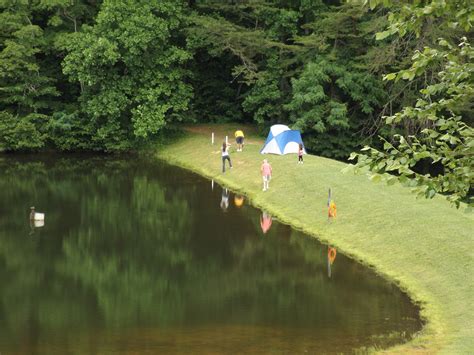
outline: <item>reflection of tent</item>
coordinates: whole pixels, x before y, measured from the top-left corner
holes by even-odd
[[[305,155],[306,153],[300,132],[296,130],[292,130],[288,127],[284,125],[273,125],[270,129],[269,135],[268,136],[263,147],[260,152],[262,154],[266,154],[268,153],[281,155],[291,153],[298,153],[300,143],[303,144],[303,150]]]

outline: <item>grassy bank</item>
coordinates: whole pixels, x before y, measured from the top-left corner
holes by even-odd
[[[437,196],[432,200],[416,199],[407,188],[397,185],[389,186],[370,182],[366,177],[340,173],[345,164],[332,160],[311,155],[305,156],[305,165],[298,165],[296,155],[267,157],[274,168],[269,191],[263,193],[260,171],[262,157],[259,152],[264,140],[251,133],[253,129],[246,127],[246,143],[244,152],[235,152],[235,143],[231,149],[231,156],[234,168],[222,174],[219,146],[226,134],[233,144],[234,125],[190,126],[187,136],[159,150],[158,156],[172,163],[188,168],[249,196],[254,204],[266,209],[280,220],[334,245],[347,254],[373,267],[384,276],[398,283],[422,308],[422,316],[427,322],[422,332],[409,343],[389,350],[393,352],[415,352],[459,354],[474,352],[474,314],[472,305],[474,298],[473,276],[474,272],[473,243],[474,217],[452,207],[441,197]],[[330,186],[333,191],[333,196],[337,204],[338,218],[332,223],[327,222],[327,191]],[[210,140],[212,130],[216,135],[216,144],[212,147]]]

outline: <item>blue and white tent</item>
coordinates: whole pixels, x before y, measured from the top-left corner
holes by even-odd
[[[299,149],[299,144],[303,144],[303,151],[305,155],[306,153],[300,132],[297,130],[291,130],[288,126],[279,124],[277,125],[273,125],[270,129],[269,135],[268,136],[263,147],[260,152],[262,154],[276,154],[281,155],[291,153],[298,153]]]

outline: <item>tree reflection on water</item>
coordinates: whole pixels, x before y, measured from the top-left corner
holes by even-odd
[[[331,346],[342,351],[374,342],[373,335],[405,332],[409,335],[421,326],[416,319],[417,310],[397,288],[377,277],[370,270],[340,255],[329,283],[325,269],[330,266],[328,250],[313,239],[273,220],[269,214],[260,212],[224,190],[216,189],[209,191],[208,182],[192,174],[165,164],[134,159],[115,159],[106,157],[44,158],[26,157],[0,158],[0,292],[0,349],[18,351],[23,345],[27,352],[35,352],[41,344],[58,341],[52,334],[82,334],[85,347],[90,337],[106,332],[108,339],[115,339],[109,332],[114,329],[132,342],[136,329],[161,327],[161,334],[154,337],[166,341],[164,334],[183,334],[191,327],[204,338],[203,329],[234,329],[243,343],[252,337],[251,329],[262,335],[260,342],[269,341],[275,331],[296,349],[301,343],[310,348]],[[34,205],[46,212],[47,220],[44,227],[31,230],[28,217],[29,207]],[[402,340],[402,336],[379,341],[381,346]],[[76,341],[62,339],[59,348],[72,346]],[[156,348],[165,351],[175,348]],[[227,213],[222,213],[223,203]],[[235,201],[229,206],[229,198]]]

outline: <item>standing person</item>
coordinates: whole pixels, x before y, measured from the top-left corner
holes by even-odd
[[[232,165],[231,160],[229,154],[229,150],[230,144],[229,144],[224,141],[222,147],[222,172],[225,173],[225,161],[228,160],[230,168],[232,168]]]
[[[298,155],[298,164],[303,164],[303,157],[304,149],[303,151],[303,146],[300,142],[299,146]]]
[[[244,134],[242,130],[237,130],[235,133],[236,140],[237,146],[237,151],[241,151],[243,150],[244,138]]]
[[[263,181],[263,191],[266,191],[268,188],[269,190],[269,182],[271,178],[272,173],[272,169],[271,165],[267,162],[267,159],[264,159],[262,164],[261,166],[261,170]]]

